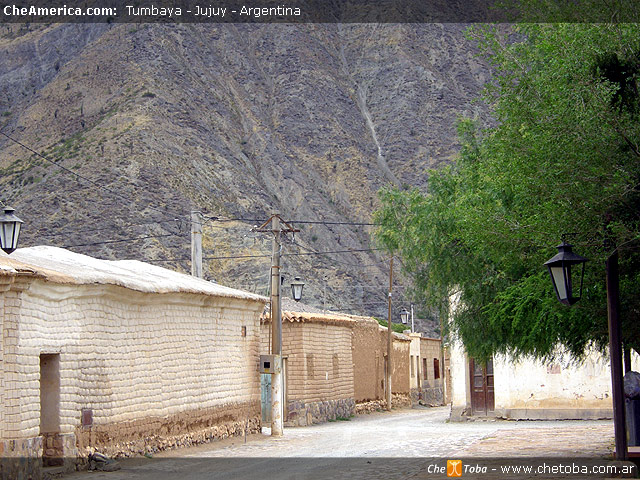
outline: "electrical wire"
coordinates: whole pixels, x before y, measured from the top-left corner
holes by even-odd
[[[179,222],[182,220],[176,218],[174,219],[161,220],[155,221],[134,223],[130,223],[122,225],[118,225],[117,227],[122,228],[126,228],[134,226],[153,225],[164,223]],[[103,227],[87,229],[79,230],[74,230],[68,233],[78,234],[83,233],[90,233],[107,230],[111,230],[115,227],[112,226],[108,227]],[[65,231],[60,232],[43,232],[45,233],[34,232],[34,235],[43,236],[59,236],[65,233]]]
[[[349,266],[355,268],[379,267],[387,264],[385,262],[378,262],[367,264],[355,264],[334,259],[331,260],[335,263],[338,263]],[[321,253],[314,250],[304,246],[294,241],[293,244],[304,250],[318,254]]]
[[[168,233],[170,234],[151,235],[139,237],[123,239],[89,243],[83,244],[66,245],[61,248],[70,248],[77,247],[92,246],[117,243],[154,238],[158,238],[178,235],[174,233]]]
[[[335,225],[341,225],[362,226],[378,226],[382,225],[377,223],[357,222],[351,222],[329,221],[313,221],[293,220],[286,223],[295,224],[312,224]]]
[[[309,224],[332,225],[368,226],[378,226],[381,225],[377,223],[361,222],[328,221],[316,221],[298,220],[286,221],[290,224]],[[210,216],[203,221],[208,222],[226,222],[239,221],[253,223],[260,223],[264,221],[264,219],[238,217],[234,218],[224,218],[216,216]]]
[[[56,166],[60,169],[77,177],[93,185],[98,188],[103,190],[125,201],[125,205],[129,206],[130,199],[126,198],[120,193],[96,182],[48,158],[44,155],[23,143],[15,139],[0,129],[0,134],[30,152],[46,161]],[[166,211],[152,206],[153,205],[147,205],[148,208],[166,214]]]

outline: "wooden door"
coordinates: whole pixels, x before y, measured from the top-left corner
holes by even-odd
[[[495,396],[494,395],[494,383],[493,364],[490,359],[485,366],[471,358],[469,362],[471,385],[471,398],[472,414],[477,415],[488,415],[488,413],[494,411]]]

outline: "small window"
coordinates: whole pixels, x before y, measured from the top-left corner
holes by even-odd
[[[423,358],[423,379],[426,380],[428,379],[428,365],[427,358]]]
[[[307,375],[310,379],[314,377],[314,358],[313,354],[307,354],[306,358],[307,362]]]
[[[438,358],[434,358],[434,363],[433,361],[434,367],[434,379],[439,379],[440,377],[439,359]]]

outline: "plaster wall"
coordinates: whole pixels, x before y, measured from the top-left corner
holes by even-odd
[[[391,362],[392,366],[391,375],[392,389],[392,393],[409,395],[410,391],[410,346],[411,342],[407,337],[396,335],[392,335],[392,358]],[[379,350],[383,358],[387,351],[387,328],[379,329]],[[381,367],[384,369],[384,362]]]
[[[470,405],[469,376],[467,365],[467,358],[464,349],[460,343],[456,341],[452,341],[449,346],[449,365],[451,385],[450,391],[452,418],[457,418],[467,413],[467,410]]]
[[[420,340],[420,350],[421,380],[422,383],[432,387],[442,387],[444,375],[444,371],[441,358],[441,341],[437,339],[422,337]],[[434,359],[438,359],[439,367],[439,378],[435,379],[435,374]],[[425,380],[424,371],[424,366],[425,362],[427,367],[427,374]]]
[[[496,415],[508,418],[612,418],[612,410],[610,370],[608,361],[598,354],[594,352],[588,354],[583,363],[579,365],[571,364],[567,359],[550,364],[546,364],[529,359],[514,362],[509,357],[501,356],[494,359],[495,404]]]
[[[585,358],[584,362],[578,365],[571,363],[567,357],[551,364],[529,359],[514,361],[509,356],[499,356],[494,358],[495,416],[516,419],[592,419],[612,417],[612,408],[610,370],[608,361],[596,352],[590,352]],[[455,342],[450,345],[452,419],[470,414],[470,384],[468,368],[468,359],[462,346]],[[633,369],[638,370],[638,359],[634,356]]]
[[[420,333],[409,333],[405,334],[410,338],[409,358],[410,366],[409,364],[410,378],[410,389],[414,390],[418,389],[421,383],[422,376],[421,373],[422,371],[420,345]]]
[[[259,382],[256,370],[259,350],[259,316],[263,308],[262,301],[187,293],[145,293],[113,285],[70,285],[53,283],[37,279],[24,291],[11,290],[0,294],[0,304],[5,306],[3,332],[3,371],[1,439],[28,439],[40,435],[40,354],[60,354],[60,434],[81,436],[85,445],[106,445],[146,435],[179,434],[202,425],[207,426],[206,418],[228,423],[250,415],[259,415]],[[93,426],[89,430],[80,426],[82,408],[93,410]],[[246,337],[240,334],[246,326]]]
[[[379,336],[379,325],[374,319],[358,321],[353,328],[353,355],[355,399],[358,403],[382,399],[384,396],[383,383],[384,385],[384,353],[386,353],[386,343],[384,349],[381,348]]]

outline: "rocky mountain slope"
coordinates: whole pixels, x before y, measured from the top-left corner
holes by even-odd
[[[250,228],[277,210],[286,220],[368,223],[377,204],[376,192],[386,185],[427,187],[427,169],[452,160],[456,152],[455,121],[458,116],[482,114],[481,105],[472,103],[488,73],[463,35],[464,25],[340,25],[336,24],[262,25],[63,24],[59,25],[4,25],[0,27],[0,119],[2,131],[33,151],[0,136],[1,200],[15,207],[25,223],[21,245],[52,244],[103,258],[136,258],[190,272],[190,209],[204,211],[205,276],[220,283],[265,293],[270,259],[271,246],[269,235],[250,233]],[[374,251],[323,255],[291,255],[283,258],[285,274],[304,277],[306,303],[320,305],[326,301],[332,309],[385,316],[388,260]],[[300,233],[285,245],[284,254],[372,248],[371,226],[328,223],[299,223]],[[398,310],[407,305],[401,297],[395,300]],[[404,291],[400,277],[397,291]]]

